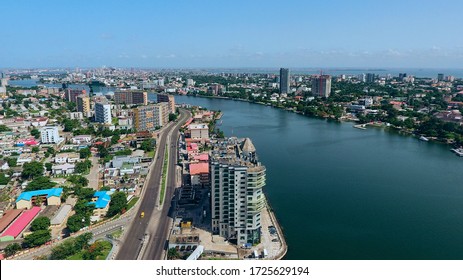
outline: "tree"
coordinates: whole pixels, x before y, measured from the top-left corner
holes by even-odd
[[[102,254],[102,253],[104,249],[104,245],[100,242],[96,242],[91,245],[90,245],[88,249],[83,252],[82,257],[85,260],[96,260],[97,257]]]
[[[75,172],[78,173],[84,173],[91,168],[92,164],[90,160],[86,160],[83,162],[77,162],[75,166]]]
[[[74,247],[79,251],[83,249],[87,249],[88,248],[88,244],[93,237],[93,233],[92,232],[88,232],[83,234],[82,234],[77,237],[76,236]]]
[[[5,174],[4,173],[0,173],[0,185],[4,185],[8,184],[8,183],[10,180],[10,178],[5,176]]]
[[[49,177],[41,176],[36,178],[29,183],[26,188],[26,191],[31,191],[38,190],[49,189],[55,187],[57,183],[51,181]]]
[[[180,254],[178,252],[175,248],[170,248],[168,251],[168,259],[171,260],[178,259],[180,258]]]
[[[38,230],[31,233],[33,234],[28,235],[24,238],[23,245],[24,247],[29,248],[39,246],[44,244],[50,240],[51,239],[51,235],[49,230]]]
[[[68,181],[74,184],[75,187],[85,187],[87,186],[89,182],[88,179],[82,176],[78,175],[71,175],[71,176],[67,178],[67,182]]]
[[[86,218],[84,215],[76,214],[68,218],[67,225],[68,228],[70,232],[76,232],[78,231],[85,226]]]
[[[43,164],[41,162],[33,161],[29,163],[24,163],[23,168],[22,175],[21,173],[22,178],[28,179],[36,177],[42,175],[44,170]]]
[[[10,131],[12,130],[5,125],[0,125],[0,132],[3,132]]]
[[[154,149],[155,144],[155,140],[153,139],[146,139],[141,143],[140,147],[143,151],[148,152],[153,151]]]
[[[46,230],[49,228],[50,224],[50,220],[48,217],[44,216],[43,217],[39,217],[34,220],[31,224],[31,231]]]
[[[47,162],[46,164],[45,162],[45,167],[47,171],[52,171],[52,168],[53,164],[49,162]]]
[[[117,192],[112,195],[107,214],[107,217],[111,217],[116,215],[116,214],[120,213],[125,209],[127,208],[127,197],[125,193],[123,192]]]
[[[30,133],[33,137],[34,136],[35,139],[39,139],[40,137],[40,131],[38,129],[34,128],[30,131]]]
[[[9,167],[16,167],[17,165],[17,158],[13,157],[9,157],[6,159]]]
[[[169,121],[175,121],[177,119],[177,115],[173,113],[170,113],[169,116]]]
[[[22,249],[21,245],[18,243],[11,243],[13,244],[9,244],[5,247],[4,252],[6,257],[12,256],[12,255],[16,254],[16,252]]]
[[[52,252],[50,256],[51,261],[52,260],[63,260],[72,255],[73,255],[79,251],[81,251],[75,248],[75,240],[74,238],[70,238],[59,245],[52,248]]]
[[[120,139],[120,136],[118,135],[113,135],[111,138],[111,145],[117,144]]]
[[[83,159],[87,159],[91,154],[91,152],[89,148],[88,147],[86,148],[80,149],[79,154],[80,154],[80,158]]]

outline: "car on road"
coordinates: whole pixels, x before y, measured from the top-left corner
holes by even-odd
[[[144,212],[145,211],[141,212],[140,217],[141,218],[143,218],[145,214]]]

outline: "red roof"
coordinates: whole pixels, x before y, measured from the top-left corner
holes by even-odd
[[[192,163],[194,164],[190,164],[190,174],[192,175],[196,175],[200,174],[209,173],[209,164],[207,163]]]
[[[191,143],[187,145],[187,151],[189,152],[193,151],[197,151],[198,149],[198,144],[194,143]]]
[[[181,127],[185,127],[189,125],[193,120],[193,118],[188,119],[187,122]]]
[[[40,212],[41,208],[36,206],[22,213],[16,220],[1,236],[13,236],[15,239],[25,228],[34,218],[34,217]]]
[[[203,153],[201,154],[195,155],[193,156],[194,160],[204,161],[208,161],[209,159],[209,155],[207,153]]]

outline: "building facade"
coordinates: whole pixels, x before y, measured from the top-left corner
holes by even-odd
[[[230,138],[213,143],[212,157],[210,167],[212,219],[212,225],[213,233],[217,234],[230,240],[235,240],[238,245],[249,243],[255,244],[260,242],[261,232],[261,212],[265,207],[265,197],[262,190],[265,185],[266,169],[257,160],[254,146],[249,138],[243,139]]]
[[[82,112],[87,117],[90,112],[90,99],[88,96],[84,95],[80,95],[76,97],[77,109],[78,112]]]
[[[65,94],[65,98],[67,101],[76,103],[77,101],[77,96],[82,95],[86,95],[86,91],[81,89],[71,89],[67,88]]]
[[[157,101],[158,103],[165,102],[169,103],[169,113],[175,113],[175,98],[173,95],[163,94],[157,94]]]
[[[147,92],[145,91],[133,90],[131,91],[119,91],[114,93],[114,98],[115,104],[125,104],[130,105],[134,104],[147,105],[148,103],[148,99]]]
[[[152,132],[158,128],[164,126],[168,121],[169,108],[168,103],[161,103],[155,104],[153,105],[141,106],[134,108],[133,113],[134,113],[133,120],[133,125],[137,131],[148,131]]]
[[[329,96],[331,92],[331,76],[329,75],[317,75],[313,77],[312,82],[312,91],[313,95],[321,97],[329,97]]]
[[[284,93],[285,94],[289,93],[290,91],[290,73],[288,68],[280,68],[280,94]]]
[[[105,102],[99,102],[95,103],[95,121],[102,124],[111,124],[112,122],[111,110],[111,106],[109,103]]]
[[[41,142],[45,144],[54,144],[59,143],[60,139],[58,129],[58,127],[54,126],[46,126],[41,129]]]

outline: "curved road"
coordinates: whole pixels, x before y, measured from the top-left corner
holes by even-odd
[[[177,144],[179,129],[191,115],[187,110],[180,110],[180,116],[177,123],[171,123],[162,131],[157,144],[156,159],[149,176],[148,183],[144,191],[141,203],[137,213],[134,217],[131,225],[125,235],[125,239],[117,255],[117,259],[126,260],[147,259],[163,259],[167,235],[171,220],[168,215],[171,201],[175,187],[175,168],[177,160]],[[159,210],[159,196],[160,184],[165,153],[166,143],[168,144],[169,152],[169,168],[164,202]],[[147,243],[143,247],[145,235],[146,234],[148,238]],[[141,212],[144,212],[144,218],[140,218]],[[140,253],[142,254],[139,258]]]

